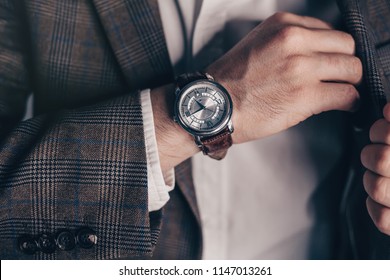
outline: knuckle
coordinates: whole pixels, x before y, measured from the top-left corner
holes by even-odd
[[[352,59],[351,63],[353,68],[354,69],[356,73],[360,74],[362,72],[362,68],[363,68],[361,60],[359,58],[355,56],[353,56]]]
[[[345,33],[341,33],[344,34],[345,39],[348,44],[349,47],[351,51],[351,53],[354,53],[355,51],[355,41],[351,34]]]
[[[282,23],[287,22],[287,20],[289,16],[289,14],[285,12],[276,12],[276,13],[272,15],[270,19],[271,19],[276,22]]]
[[[305,29],[301,27],[292,25],[288,25],[282,27],[277,34],[277,37],[282,44],[283,45],[289,49],[296,46],[299,46],[302,39],[303,38]]]
[[[351,60],[351,69],[352,73],[356,76],[356,82],[360,82],[361,78],[362,78],[363,68],[361,60],[357,57],[354,56]]]
[[[290,75],[294,76],[293,77],[300,74],[306,69],[307,61],[308,60],[305,56],[299,55],[289,55],[287,59],[285,61],[284,69],[281,69]]]
[[[374,158],[376,169],[377,170],[380,172],[385,172],[389,169],[390,165],[390,153],[388,149],[384,148],[380,149],[376,149],[373,156],[374,156]]]
[[[338,34],[341,42],[344,44],[346,49],[345,50],[351,55],[355,53],[355,41],[351,34],[345,32],[337,31]]]
[[[386,202],[387,198],[386,189],[387,185],[386,178],[385,178],[381,176],[377,176],[374,179],[370,188],[371,189],[370,194],[371,198],[375,201],[379,203],[381,203]]]

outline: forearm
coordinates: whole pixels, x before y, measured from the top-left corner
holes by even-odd
[[[200,151],[194,142],[194,138],[176,123],[173,120],[173,109],[175,97],[174,93],[175,89],[173,84],[168,85],[151,90],[151,97],[155,129],[157,143],[162,171],[165,172],[170,169],[173,168],[188,158]]]

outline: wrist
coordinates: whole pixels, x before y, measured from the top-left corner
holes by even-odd
[[[232,114],[232,101],[228,92],[221,84],[217,83],[209,73],[196,72],[185,73],[177,77],[176,81],[177,85],[175,94],[176,98],[174,109],[174,120],[186,131],[193,136],[197,145],[204,155],[217,160],[223,159],[226,155],[228,150],[233,143],[231,135],[234,131],[234,127],[231,120]]]
[[[239,86],[240,82],[238,78],[233,78],[226,74],[227,72],[220,66],[218,61],[207,68],[206,72],[213,76],[215,81],[223,86],[228,92],[232,100],[233,108],[232,118],[232,122],[234,126],[234,133],[232,133],[233,144],[237,144],[245,142],[245,138],[242,131],[243,126],[241,122],[241,107],[243,94],[241,92],[241,87]]]
[[[195,144],[193,137],[184,130],[176,123],[173,120],[173,106],[175,98],[175,93],[174,95],[175,88],[173,84],[172,84],[151,90],[151,96],[153,115],[155,127],[156,137],[162,171],[165,172],[181,163],[183,161],[199,152],[199,148]]]

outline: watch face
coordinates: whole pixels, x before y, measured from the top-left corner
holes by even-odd
[[[225,89],[216,83],[205,80],[200,80],[190,84],[182,90],[176,105],[176,114],[179,119],[179,123],[188,131],[196,135],[211,135],[225,128],[230,118],[232,110],[232,105],[231,100]]]

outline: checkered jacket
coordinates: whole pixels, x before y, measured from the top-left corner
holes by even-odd
[[[142,115],[138,90],[163,84],[172,81],[172,70],[164,39],[156,1],[130,0],[80,0],[76,1],[40,0],[0,0],[0,7],[0,185],[0,259],[34,258],[39,259],[66,259],[71,258],[90,259],[147,258],[151,256],[161,229],[162,212],[149,215],[147,199],[147,173]],[[74,232],[83,227],[88,227],[96,233],[97,239],[96,245],[88,250],[79,248],[69,251],[57,251],[51,254],[38,252],[33,255],[25,255],[19,249],[18,238],[23,235],[39,236],[43,234],[54,235],[62,229]],[[34,93],[34,118],[21,122],[29,93]],[[189,258],[177,252],[166,257]],[[183,206],[189,215],[194,216],[187,204]],[[199,255],[199,249],[190,252],[192,257]],[[183,200],[183,194],[172,193],[173,199],[178,195]],[[196,227],[192,226],[192,233],[199,235]],[[199,247],[199,236],[193,244]],[[179,232],[174,226],[170,231]],[[175,240],[184,244],[189,241]],[[171,250],[178,251],[174,244]]]

